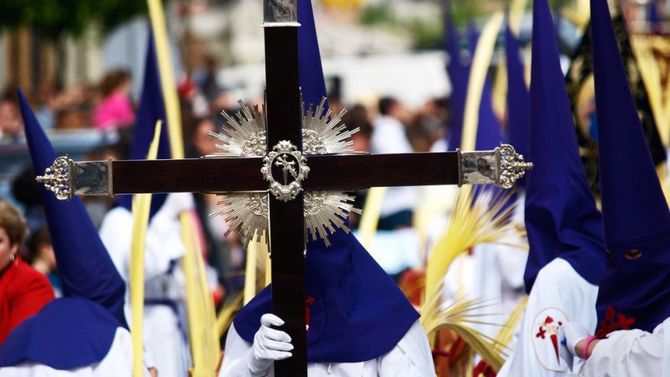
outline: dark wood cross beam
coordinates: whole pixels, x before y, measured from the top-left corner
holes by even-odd
[[[399,154],[302,155],[302,112],[298,73],[297,27],[296,0],[265,0],[265,30],[267,101],[267,157],[221,157],[179,160],[74,162],[63,157],[57,159],[40,180],[62,200],[75,195],[112,195],[138,193],[179,192],[212,192],[269,191],[269,246],[272,253],[272,290],[273,312],[286,322],[282,329],[291,335],[294,347],[293,357],[275,363],[275,375],[279,377],[307,377],[304,277],[305,224],[303,208],[303,190],[346,191],[378,186],[393,186],[496,183],[509,188],[528,166],[509,146],[502,146],[494,151]],[[268,181],[286,188],[297,186],[298,190],[283,196],[275,192]],[[281,151],[273,155],[273,151],[287,142],[294,147],[296,153]],[[302,181],[297,177],[308,172]]]

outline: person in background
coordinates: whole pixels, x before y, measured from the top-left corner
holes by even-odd
[[[404,122],[408,117],[408,112],[404,105],[395,98],[391,97],[384,97],[379,100],[378,106],[379,108],[379,117],[375,120],[371,146],[373,151],[379,153],[408,153],[413,151],[406,134]]]
[[[413,149],[418,152],[429,152],[436,141],[442,139],[441,125],[438,119],[428,114],[421,112],[414,117],[411,128],[408,131],[408,136]]]
[[[309,326],[307,336],[308,376],[389,376],[426,377],[435,376],[430,350],[426,336],[418,320],[419,315],[396,286],[351,233],[338,230],[328,237],[332,245],[328,246],[321,240],[308,242],[306,247],[305,268],[305,293],[309,300],[305,318]],[[293,347],[291,338],[281,327],[285,321],[271,313],[271,285],[263,290],[237,314],[227,336],[220,377],[274,377],[274,361],[290,357]]]
[[[359,128],[359,131],[352,135],[353,146],[353,150],[357,152],[370,152],[371,143],[371,139],[373,132],[373,126],[366,108],[361,104],[355,104],[346,112],[343,118],[343,122],[349,130]]]
[[[33,232],[40,228],[45,222],[45,218],[43,208],[39,194],[39,188],[35,178],[36,176],[32,165],[27,165],[17,171],[11,181],[11,196],[22,209],[22,214],[26,221],[29,232]]]
[[[67,130],[86,129],[92,127],[92,117],[93,105],[91,99],[95,97],[97,93],[97,87],[85,84],[75,84],[67,87],[57,94],[55,101],[55,129],[60,130]]]
[[[370,247],[370,253],[393,280],[397,281],[406,270],[416,267],[420,264],[417,233],[412,227],[413,223],[414,209],[417,205],[419,190],[415,187],[388,187],[383,193],[383,197],[379,212],[377,231]],[[378,103],[379,117],[375,120],[370,144],[372,153],[413,153],[414,150],[408,138],[406,127],[409,123],[410,113],[402,103],[393,97],[382,97]]]
[[[16,104],[16,100],[12,90],[6,90],[0,97],[0,141],[8,141],[17,142],[21,133],[22,123],[19,116],[19,110]]]
[[[54,292],[46,277],[34,269],[20,258],[19,251],[23,240],[27,233],[26,223],[16,208],[3,199],[0,199],[0,345],[2,344],[10,332],[27,318],[35,314],[54,298]]]
[[[619,330],[609,333],[606,338],[600,338],[591,334],[585,327],[578,323],[567,322],[563,327],[567,348],[571,353],[585,362],[579,373],[579,377],[606,376],[670,376],[668,353],[670,345],[670,335],[667,335],[666,327],[670,326],[670,319],[669,317],[655,327],[652,332],[637,329]]]
[[[573,321],[589,329],[595,329],[597,322],[596,301],[605,271],[608,255],[603,232],[603,218],[597,208],[580,157],[574,124],[560,63],[559,49],[548,0],[534,0],[533,5],[533,23],[530,104],[530,127],[528,137],[528,159],[534,163],[533,170],[526,176],[525,221],[529,245],[529,251],[524,274],[524,284],[529,295],[524,314],[517,329],[516,342],[510,355],[498,373],[500,377],[532,376],[542,377],[563,377],[580,370],[583,361],[573,357],[562,341],[562,325]]]
[[[102,98],[100,102],[94,110],[93,123],[96,129],[104,131],[131,126],[135,121],[135,115],[132,104],[128,96],[131,88],[132,83],[130,73],[122,69],[118,69],[109,72],[105,75],[100,84],[100,93]]]
[[[168,195],[155,214],[150,217],[145,240],[144,289],[144,313],[143,320],[144,342],[147,357],[155,361],[155,365],[162,375],[168,377],[185,375],[189,362],[187,352],[188,346],[185,332],[184,307],[184,276],[179,262],[186,248],[182,239],[179,217],[181,213],[193,207],[191,193],[174,193]],[[108,212],[104,218],[99,230],[99,235],[118,273],[129,288],[131,278],[130,267],[132,259],[131,252],[134,218],[129,208],[119,205]],[[125,317],[131,319],[130,294],[125,299]]]
[[[59,94],[63,88],[51,82],[43,82],[38,86],[36,95],[33,97],[33,101],[35,109],[35,114],[41,126],[45,129],[51,129],[55,127],[56,123],[56,114],[60,109],[60,103],[64,102],[61,100]]]
[[[195,68],[193,74],[193,79],[206,99],[210,101],[218,95],[220,91],[220,87],[216,79],[216,75],[218,64],[216,57],[209,53],[205,53],[203,57],[200,66]]]
[[[210,217],[209,214],[217,211],[217,203],[222,198],[214,194],[202,193],[194,194],[195,211],[202,225],[208,263],[216,270],[219,284],[223,289],[223,293],[231,297],[242,289],[244,283],[243,274],[245,263],[244,251],[238,233],[233,231],[226,236],[229,228],[223,216]],[[205,118],[198,118],[193,121],[190,136],[191,145],[188,149],[188,156],[194,158],[217,153],[216,140],[208,133],[216,130],[215,122],[210,117]],[[229,111],[229,107],[223,109]]]
[[[183,240],[179,216],[189,212],[192,207],[192,195],[188,193],[152,194],[146,233],[143,244],[144,253],[143,278],[144,287],[143,342],[147,357],[155,356],[155,365],[163,377],[186,375],[189,362],[187,338],[185,333],[184,306],[184,282],[180,259],[184,254],[186,246]],[[147,40],[143,80],[136,122],[132,135],[129,158],[138,160],[146,158],[156,131],[156,122],[167,119],[160,81],[158,62],[153,35],[149,33]],[[133,214],[133,195],[118,195],[115,199],[118,205],[105,214],[99,229],[99,235],[118,274],[128,288],[131,283],[131,264],[134,265],[132,248],[133,242],[133,224],[138,220]],[[158,137],[157,159],[167,159],[172,157],[168,127],[163,126]],[[136,318],[131,318],[130,295],[126,293],[124,303],[125,316],[131,325]],[[133,285],[142,283],[134,280]]]
[[[447,120],[446,99],[440,98],[434,98],[425,102],[419,111],[414,115],[407,132],[408,138],[414,150],[418,152],[430,152],[436,142],[445,140],[446,128]]]
[[[47,227],[44,225],[36,231],[30,234],[27,241],[27,250],[26,261],[37,271],[45,275],[51,284],[55,292],[56,297],[62,297],[61,282],[56,270],[56,260],[50,235]]]
[[[345,126],[350,130],[358,128],[360,130],[351,136],[353,144],[352,149],[357,152],[370,152],[371,139],[373,131],[373,126],[368,112],[365,106],[361,104],[355,104],[346,112],[342,120]],[[354,207],[360,209],[364,208],[367,190],[360,190],[355,192]],[[349,215],[350,224],[353,229],[358,228],[361,215],[351,211]]]
[[[123,311],[125,285],[117,272],[80,200],[60,201],[42,188],[40,194],[44,207],[62,282],[64,297],[53,299],[53,292],[43,274],[33,272],[43,280],[50,297],[38,311],[18,324],[0,345],[0,377],[55,377],[76,376],[97,377],[130,376],[132,372],[132,351],[131,338]],[[26,137],[35,171],[42,172],[55,161],[55,152],[30,107],[23,93],[19,91],[19,101],[24,121]],[[157,373],[154,367],[146,364],[142,372],[145,377],[156,377]],[[0,303],[4,302],[5,295],[0,291]],[[6,321],[0,319],[0,324],[4,325]],[[14,278],[11,287],[17,284]]]
[[[239,103],[237,98],[230,92],[225,90],[222,90],[213,97],[209,103],[209,113],[213,115],[220,114],[222,110],[230,114],[236,113],[239,109]]]
[[[205,117],[201,118],[196,118],[193,122],[192,132],[190,136],[191,145],[188,151],[189,156],[194,157],[200,157],[216,153],[217,149],[215,146],[215,139],[208,133],[215,131],[215,123],[210,117]]]
[[[384,97],[379,100],[379,110],[380,116],[375,120],[371,141],[371,153],[412,153],[413,149],[408,139],[403,121],[407,118],[407,110],[397,99],[390,97]],[[378,230],[393,230],[412,226],[413,209],[417,200],[417,194],[415,189],[411,187],[393,187],[387,189],[382,205]]]
[[[598,136],[598,158],[604,233],[608,257],[606,269],[601,280],[596,306],[599,322],[595,331],[577,323],[567,323],[564,329],[567,347],[570,352],[585,362],[578,376],[670,376],[670,287],[669,233],[670,229],[670,212],[653,162],[651,150],[645,136],[627,79],[624,65],[606,0],[591,0],[591,27]]]

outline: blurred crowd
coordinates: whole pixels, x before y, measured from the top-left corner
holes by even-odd
[[[128,158],[139,103],[131,97],[132,78],[128,70],[117,69],[108,71],[97,85],[75,85],[67,87],[44,85],[28,97],[42,127],[50,131],[92,129],[111,136],[101,139],[115,142],[102,144],[90,150],[85,158],[91,160],[122,159]],[[358,103],[344,103],[337,95],[329,97],[329,106],[336,114],[343,108],[348,109],[342,121],[350,128],[360,128],[353,138],[353,149],[362,152],[388,153],[401,152],[428,152],[446,136],[447,113],[447,98],[431,99],[418,108],[409,108],[397,98],[383,97]],[[216,83],[213,63],[206,68],[193,74],[190,78],[181,80],[178,86],[186,157],[197,157],[216,153],[215,139],[208,134],[225,125],[221,111],[233,114],[239,109],[240,101]],[[223,216],[209,217],[217,209],[219,198],[212,194],[194,194],[195,209],[202,224],[205,258],[211,270],[212,292],[219,303],[243,289],[245,256],[239,234],[230,232]],[[59,286],[55,263],[32,167],[27,167],[11,178],[11,200],[19,205],[25,214],[31,235],[21,256],[38,270],[48,275],[57,293]],[[0,98],[0,144],[23,144],[23,124],[17,101],[15,88],[6,88]],[[413,200],[408,200],[392,213],[382,213],[379,229],[388,230],[411,227]],[[107,212],[117,204],[112,198],[86,197],[85,203],[93,221],[99,228]],[[355,204],[357,208],[363,208],[365,195],[363,191],[358,196]],[[262,103],[260,98],[241,99],[250,104]],[[356,214],[352,214],[351,223],[356,228],[358,219]]]

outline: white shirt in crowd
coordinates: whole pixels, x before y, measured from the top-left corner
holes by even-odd
[[[412,153],[413,149],[405,133],[405,128],[401,122],[393,117],[385,116],[380,116],[374,123],[373,133],[371,140],[371,153]],[[414,208],[418,199],[416,189],[412,187],[391,187],[386,190],[381,209],[381,216],[387,216],[405,210],[410,210]]]

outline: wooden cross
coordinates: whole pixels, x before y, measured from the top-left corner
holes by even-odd
[[[305,224],[303,202],[303,191],[350,191],[379,186],[393,186],[496,183],[508,189],[529,167],[511,146],[504,145],[492,151],[462,153],[458,151],[446,153],[302,155],[302,111],[298,72],[297,17],[297,0],[265,0],[264,14],[267,94],[266,113],[267,156],[257,157],[218,157],[201,159],[75,162],[63,157],[59,157],[40,180],[62,200],[76,195],[111,195],[168,192],[229,192],[266,191],[269,198],[269,246],[272,253],[272,311],[286,322],[282,329],[291,336],[294,348],[292,357],[275,363],[275,375],[279,377],[307,377],[304,276]]]

